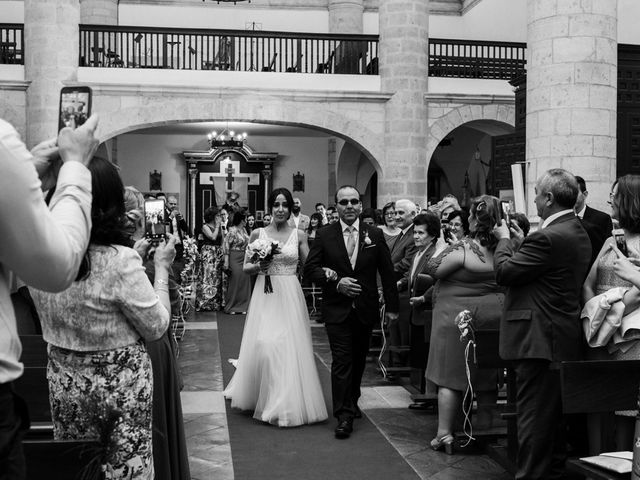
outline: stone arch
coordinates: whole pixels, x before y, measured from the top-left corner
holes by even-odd
[[[354,144],[373,165],[377,171],[381,171],[380,163],[384,156],[383,132],[384,118],[384,103],[372,103],[368,105],[371,113],[364,115],[362,102],[337,100],[298,101],[293,97],[283,97],[254,94],[190,95],[181,92],[171,95],[165,92],[142,95],[138,92],[99,92],[94,97],[94,104],[101,113],[100,140],[105,141],[121,134],[144,128],[187,122],[222,121],[234,121],[297,126],[324,131]]]
[[[443,115],[435,119],[430,119],[431,124],[427,142],[427,149],[426,168],[428,168],[434,153],[440,143],[451,131],[467,123],[482,120],[492,120],[510,125],[515,128],[515,106],[512,104],[502,104],[490,103],[488,104],[467,104],[451,108]]]

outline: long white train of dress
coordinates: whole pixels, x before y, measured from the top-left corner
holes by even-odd
[[[258,275],[248,310],[235,374],[224,392],[225,397],[231,398],[231,407],[245,410],[254,410],[253,418],[283,427],[292,427],[326,420],[328,416],[314,360],[308,314],[302,290],[296,275],[298,259],[298,243],[297,230],[294,230],[279,254],[275,256],[268,271],[273,287],[273,293],[264,293],[265,275]],[[267,238],[262,228],[259,238]]]

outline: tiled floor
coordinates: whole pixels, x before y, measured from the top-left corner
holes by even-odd
[[[183,407],[191,470],[192,480],[234,480],[234,475],[224,401],[222,394],[223,385],[221,363],[228,360],[220,357],[215,313],[199,313],[188,323],[184,338],[180,343],[180,362],[185,386],[182,395]],[[485,455],[472,455],[458,454],[450,456],[428,449],[428,443],[436,431],[436,415],[410,410],[406,407],[411,402],[409,391],[399,384],[392,383],[380,377],[372,361],[368,366],[363,383],[363,394],[360,404],[363,411],[415,471],[421,479],[437,480],[470,479],[505,480],[512,478],[503,469]],[[330,352],[324,328],[312,321],[312,332],[315,352],[328,369],[330,362]]]

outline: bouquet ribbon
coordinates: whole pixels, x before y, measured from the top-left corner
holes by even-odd
[[[267,294],[273,293],[273,288],[270,275],[268,274],[265,275],[264,289],[264,293]]]

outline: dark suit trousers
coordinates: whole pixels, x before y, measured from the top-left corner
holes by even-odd
[[[563,474],[566,449],[563,432],[560,377],[560,371],[550,369],[550,362],[543,360],[522,360],[513,362],[516,375],[517,395],[517,421],[518,451],[516,480],[532,480],[561,478]]]
[[[24,433],[23,428],[25,427],[22,414],[20,413],[19,404],[24,406],[22,401],[13,394],[11,384],[0,384],[0,480],[19,480],[24,479],[26,475],[25,464],[21,440]]]
[[[365,367],[372,327],[364,324],[359,321],[354,310],[351,311],[346,321],[338,324],[325,323],[332,355],[332,364],[331,368],[333,415],[340,421],[353,418],[360,394],[360,385]]]
[[[405,290],[399,294],[399,300],[400,304],[398,320],[393,325],[389,325],[389,346],[396,347],[406,347],[410,346],[411,340],[411,331],[410,320],[411,308],[409,302],[410,294]],[[390,352],[390,365],[394,366],[403,367],[408,366],[408,353]]]

